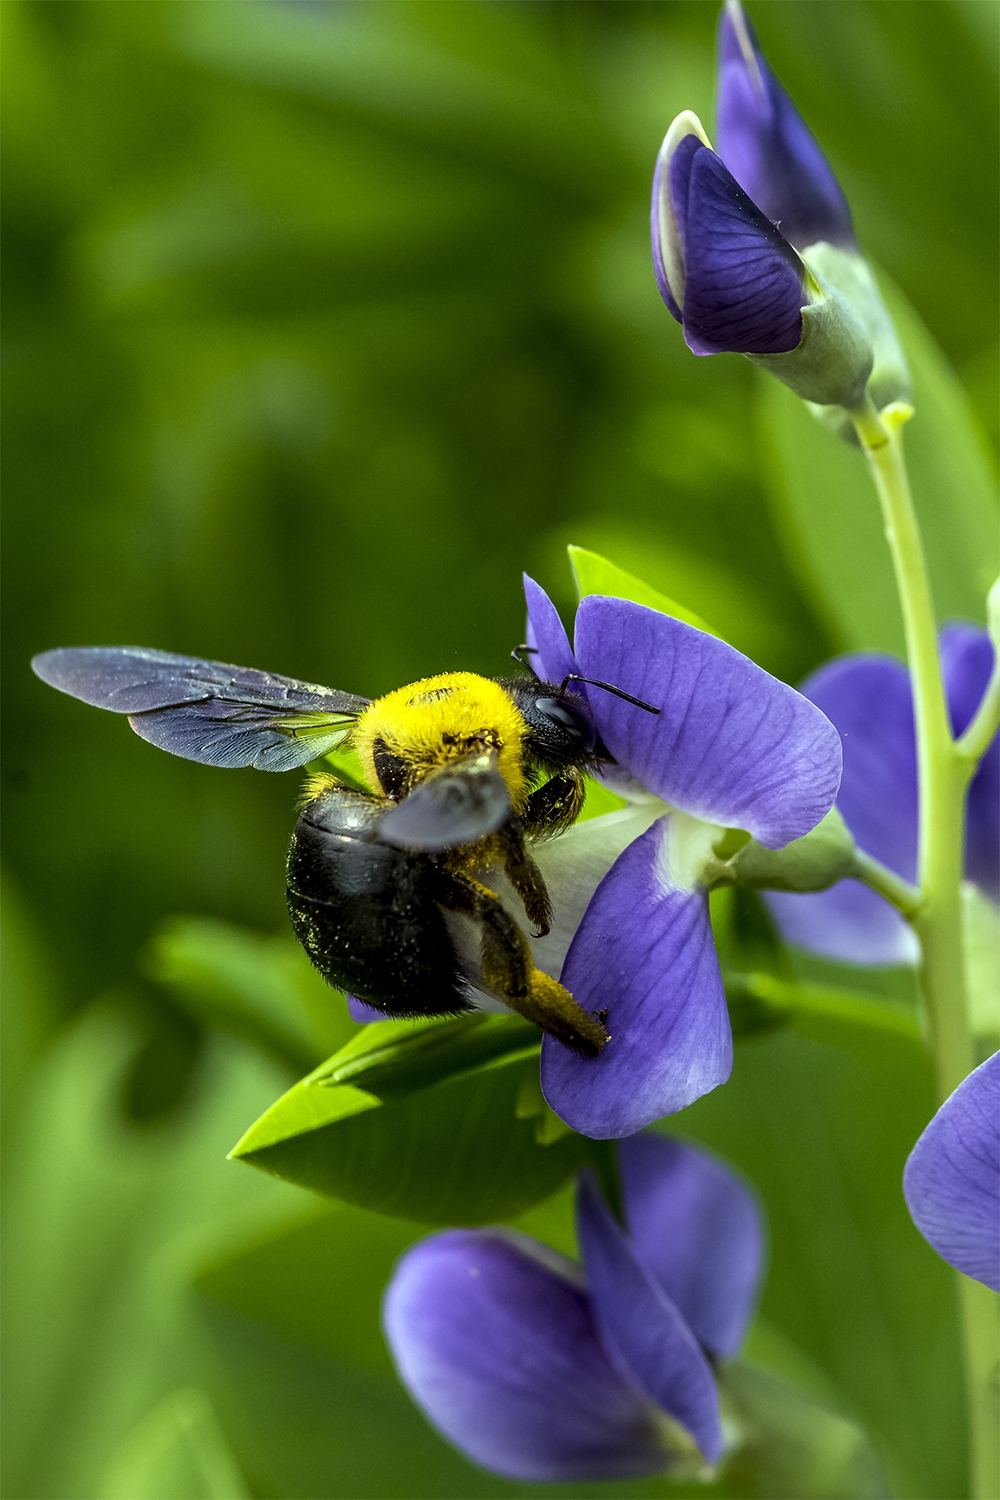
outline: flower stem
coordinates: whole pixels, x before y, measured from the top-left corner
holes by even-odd
[[[938,655],[935,617],[920,533],[912,502],[902,449],[901,427],[911,413],[908,407],[889,408],[880,415],[871,404],[852,415],[879,497],[902,610],[914,704],[920,805],[919,866],[920,904],[910,917],[922,948],[921,979],[928,1015],[939,1097],[945,1100],[971,1071],[974,1062],[965,995],[961,905],[965,795],[977,761],[971,753],[987,728],[992,706],[979,710],[969,742],[958,747],[953,739]],[[963,1332],[969,1415],[971,1494],[978,1500],[994,1500],[998,1493],[995,1461],[997,1419],[994,1393],[996,1350],[991,1330],[996,1310],[983,1308],[982,1291],[995,1302],[993,1294],[956,1272]]]
[[[854,863],[850,874],[880,894],[899,910],[906,918],[914,919],[921,906],[921,891],[903,879],[886,866],[860,849],[856,849]]]
[[[920,817],[918,880],[922,900],[912,919],[922,945],[922,981],[929,1019],[939,1096],[945,1100],[972,1069],[973,1055],[966,1010],[961,923],[961,889],[965,795],[972,768],[955,750],[940,669],[934,613],[921,538],[913,506],[903,457],[900,424],[889,410],[885,422],[872,407],[853,416],[878,493],[900,596],[912,685],[917,746]]]

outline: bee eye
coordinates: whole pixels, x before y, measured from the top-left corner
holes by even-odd
[[[585,746],[588,750],[593,749],[596,742],[596,731],[589,721],[571,707],[567,702],[550,697],[536,699],[536,708],[545,718],[562,729],[565,733]]]

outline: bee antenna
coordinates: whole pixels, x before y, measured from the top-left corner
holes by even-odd
[[[596,686],[644,710],[657,715],[661,714],[661,709],[652,705],[629,694],[617,687],[602,681],[585,677],[575,673],[569,673],[563,680],[561,687],[564,691],[569,681],[577,681]]]
[[[511,658],[524,667],[538,680],[538,674],[531,662],[523,660],[525,655],[529,655],[538,654],[538,648],[523,644],[514,648],[511,653]]]

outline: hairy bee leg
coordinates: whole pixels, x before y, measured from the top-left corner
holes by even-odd
[[[546,936],[551,928],[552,906],[541,872],[525,847],[523,831],[520,825],[512,820],[497,835],[500,856],[505,872],[524,908],[529,921],[534,925],[536,938]]]
[[[576,820],[582,810],[586,794],[586,785],[582,774],[577,767],[567,767],[552,777],[529,796],[522,822],[526,833],[536,838],[555,835],[568,829]]]
[[[463,874],[452,877],[450,894],[454,907],[466,910],[483,923],[482,950],[483,979],[487,987],[496,991],[511,1008],[573,1050],[587,1057],[596,1057],[609,1039],[604,1023],[581,1008],[566,988],[535,967],[527,941],[496,895],[478,882]]]

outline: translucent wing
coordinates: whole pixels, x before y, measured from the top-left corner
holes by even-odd
[[[352,694],[253,669],[142,648],[94,647],[57,649],[37,655],[31,663],[36,674],[48,684],[87,703],[127,715],[134,731],[152,744],[185,758],[224,768],[252,767],[275,772],[296,768],[334,748],[370,701]]]
[[[461,847],[474,842],[501,827],[512,814],[508,788],[496,767],[496,754],[488,754],[437,772],[421,783],[383,818],[379,830],[379,840],[406,849],[429,852]]]

